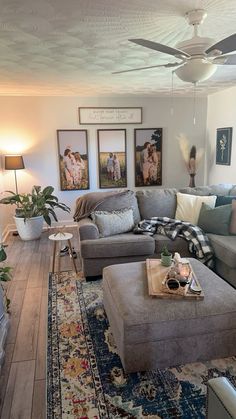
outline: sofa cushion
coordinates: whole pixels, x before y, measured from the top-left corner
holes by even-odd
[[[235,235],[236,235],[236,200],[233,200],[232,202],[232,206],[231,219],[229,227],[229,233]]]
[[[164,246],[167,246],[168,250],[174,255],[175,252],[178,252],[181,256],[182,257],[187,257],[192,256],[189,251],[188,248],[188,243],[184,238],[178,237],[174,240],[171,240],[166,236],[158,234],[155,234],[153,237],[155,241],[155,252],[159,257],[161,253]]]
[[[216,196],[200,196],[190,195],[177,192],[177,207],[175,217],[176,219],[189,222],[193,224],[198,225],[197,224],[202,203],[203,202],[207,203],[209,206],[213,208],[215,206]]]
[[[135,224],[139,222],[141,220],[138,205],[137,199],[134,192],[129,190],[127,190],[117,196],[115,195],[107,197],[105,201],[100,203],[96,206],[96,210],[105,211],[114,211],[123,209],[128,208],[132,208],[133,212],[134,222]]]
[[[133,212],[131,208],[129,209],[124,209],[116,211],[95,211],[91,213],[91,217],[98,228],[100,237],[105,237],[123,233],[127,232],[132,230],[134,226]]]
[[[224,236],[220,235],[212,234],[209,233],[208,235],[216,257],[217,258],[222,261],[227,265],[232,268],[236,268],[236,236]]]
[[[84,258],[109,258],[125,256],[152,255],[154,254],[155,247],[155,243],[153,238],[149,236],[143,235],[135,235],[132,233],[125,233],[114,236],[96,239],[97,240],[86,240],[81,243],[81,256]]]
[[[187,187],[179,189],[180,194],[181,193],[193,195],[204,196],[210,195],[212,193],[211,191],[211,187],[209,186],[203,186],[199,187]]]
[[[229,192],[229,196],[230,195],[236,196],[236,185],[232,185],[232,187]]]
[[[219,184],[217,185],[203,186],[197,187],[191,188],[193,187],[188,187],[179,189],[179,192],[187,194],[196,195],[205,195],[203,196],[212,195],[236,195],[236,188],[234,191],[235,193],[231,193],[231,191],[233,192],[232,186],[234,185],[230,184]]]
[[[148,189],[146,190],[140,190],[136,191],[136,194],[138,202],[141,219],[149,219],[156,216],[161,217],[167,217],[174,218],[176,207],[176,195],[177,189]]]
[[[200,212],[198,222],[198,226],[206,233],[211,233],[221,235],[229,235],[229,227],[231,216],[232,206],[231,204],[227,205],[219,206],[213,209],[209,206],[204,203],[202,203],[201,211]]]
[[[234,199],[236,199],[236,196],[224,195],[226,196],[218,195],[216,200],[215,207],[218,207],[219,206],[231,204]]]

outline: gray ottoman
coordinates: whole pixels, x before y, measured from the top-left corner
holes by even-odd
[[[132,372],[160,368],[193,362],[236,355],[236,290],[201,263],[194,259],[190,259],[193,268],[204,290],[205,296],[203,301],[165,300],[153,298],[148,295],[146,268],[145,262],[138,262],[109,266],[103,269],[104,305],[123,366],[126,372]]]

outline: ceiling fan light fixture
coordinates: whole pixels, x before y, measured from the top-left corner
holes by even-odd
[[[215,72],[217,68],[217,65],[208,62],[201,58],[194,58],[189,60],[184,64],[182,66],[175,70],[175,74],[183,81],[193,83],[201,82],[210,78]]]

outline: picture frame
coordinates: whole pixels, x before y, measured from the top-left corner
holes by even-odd
[[[102,189],[111,188],[122,188],[127,187],[127,166],[126,143],[126,129],[97,129],[98,153],[99,183],[99,187]]]
[[[57,131],[58,156],[60,183],[60,187],[62,191],[81,190],[85,190],[89,189],[89,173],[88,150],[87,130],[65,130],[61,129]]]
[[[162,140],[163,132],[162,128],[141,128],[134,130],[134,143],[135,151],[134,149],[135,163],[135,186],[138,187],[153,186],[157,186],[162,185]]]
[[[231,127],[227,127],[225,128],[219,128],[217,129],[216,138],[216,164],[219,165],[230,165],[231,163],[231,154],[232,140],[232,136],[233,128]]]
[[[78,109],[79,113],[79,121],[80,125],[87,124],[93,125],[108,124],[142,124],[142,107],[79,107]]]

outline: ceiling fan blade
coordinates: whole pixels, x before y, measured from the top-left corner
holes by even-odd
[[[236,54],[231,54],[233,55],[225,55],[217,57],[212,61],[212,63],[220,65],[236,65]]]
[[[207,55],[208,54],[214,50],[218,50],[222,52],[222,54],[226,54],[232,52],[236,50],[236,33],[220,41],[213,45],[205,51]]]
[[[190,57],[190,55],[183,51],[167,46],[162,44],[147,40],[143,39],[129,39],[129,41],[145,47],[151,49],[161,52],[178,57]]]
[[[182,62],[176,62],[174,63],[170,63],[159,65],[150,66],[146,67],[132,69],[120,71],[112,72],[112,74],[117,74],[129,72],[143,70],[154,68],[161,67],[169,68],[174,67],[176,67],[182,64]]]

